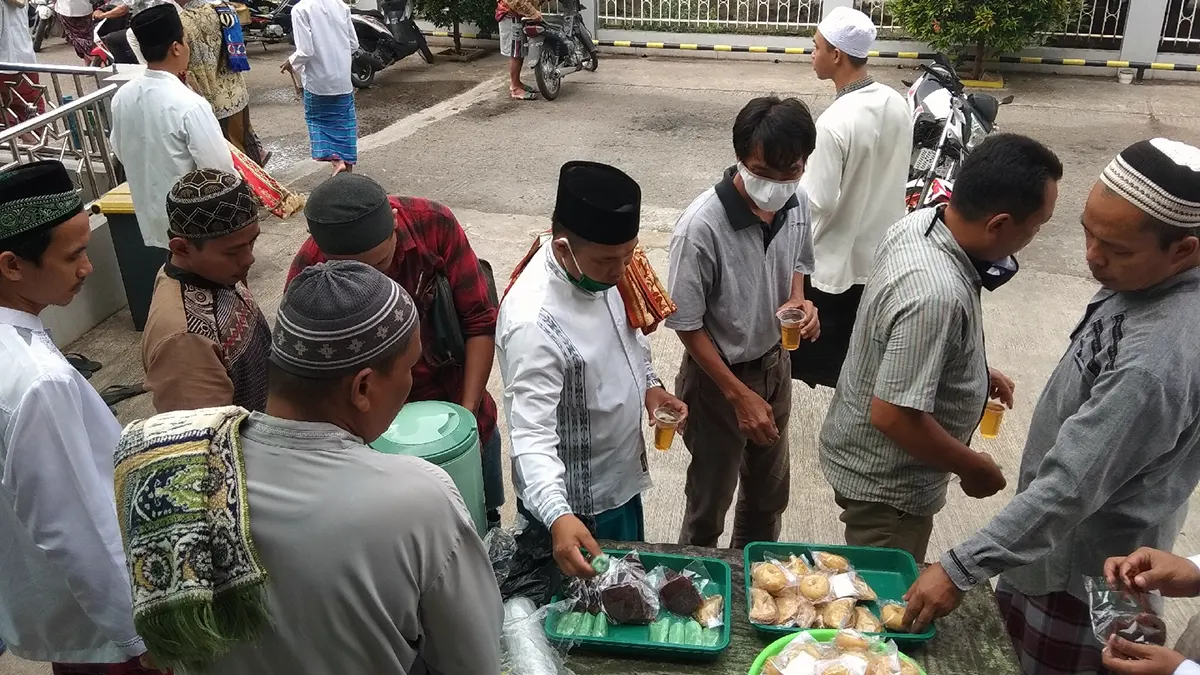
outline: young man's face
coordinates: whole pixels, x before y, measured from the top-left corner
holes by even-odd
[[[581,274],[597,282],[614,285],[620,282],[626,268],[632,261],[634,252],[638,244],[638,239],[619,245],[604,245],[576,240],[568,245],[566,238],[559,238],[553,243],[563,259],[569,261],[574,260]]]
[[[805,159],[798,160],[793,166],[782,169],[772,167],[763,159],[761,149],[757,148],[750,157],[741,159],[742,163],[748,171],[756,176],[772,181],[784,183],[799,181],[804,174],[806,163]]]
[[[821,80],[831,79],[837,67],[837,50],[828,43],[818,30],[814,37],[814,49],[812,57],[812,67],[816,76]]]
[[[0,253],[0,272],[6,280],[16,285],[16,294],[38,306],[64,306],[70,303],[82,288],[84,281],[93,271],[87,252],[91,231],[88,214],[82,213],[52,229],[50,243],[39,263],[21,259],[11,252]]]
[[[1058,181],[1047,180],[1044,189],[1043,204],[1040,210],[1031,215],[1022,222],[1018,222],[1009,217],[997,227],[988,227],[993,237],[995,253],[993,260],[1002,260],[1015,255],[1029,244],[1040,231],[1041,227],[1052,218],[1057,201],[1058,191]]]
[[[1188,237],[1164,247],[1154,229],[1148,226],[1147,214],[1099,182],[1093,187],[1080,219],[1085,233],[1086,257],[1092,276],[1106,288],[1115,291],[1134,291],[1152,287],[1179,272],[1185,262],[1194,256],[1200,242],[1194,237]]]
[[[421,355],[420,327],[414,332],[405,350],[397,357],[388,372],[373,370],[361,372],[355,377],[351,393],[353,406],[359,411],[361,418],[357,431],[369,443],[378,438],[387,430],[406,402],[411,390],[413,382],[411,371]]]
[[[201,245],[179,239],[172,240],[172,255],[181,257],[188,270],[212,282],[229,286],[245,281],[255,260],[253,249],[260,232],[260,225],[256,221],[231,234],[206,241]]]
[[[394,234],[376,247],[357,255],[335,255],[325,254],[328,260],[352,260],[366,264],[385,274],[389,274],[392,270],[397,244],[397,238]]]

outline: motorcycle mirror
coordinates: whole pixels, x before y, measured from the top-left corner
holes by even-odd
[[[1009,95],[1005,97],[1000,101],[1000,105],[1011,104],[1014,100],[1014,95]]]

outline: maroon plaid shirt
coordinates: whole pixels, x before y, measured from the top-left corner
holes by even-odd
[[[494,336],[498,312],[489,297],[486,281],[464,231],[449,208],[423,198],[391,196],[390,201],[396,215],[397,247],[388,275],[399,284],[414,298],[419,312],[423,345],[433,345],[432,322],[425,319],[430,307],[427,290],[437,272],[443,272],[449,281],[465,339],[480,336]],[[464,368],[460,366],[433,367],[424,354],[412,370],[413,388],[408,400],[437,400],[461,403],[464,380]],[[496,430],[497,409],[494,399],[485,391],[476,412],[481,442],[487,442]],[[306,267],[327,261],[311,236],[302,246],[294,260],[288,275],[288,283]]]

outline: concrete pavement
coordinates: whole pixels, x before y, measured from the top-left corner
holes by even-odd
[[[430,197],[453,207],[479,254],[493,263],[501,286],[537,231],[547,228],[560,164],[582,158],[614,163],[642,182],[644,243],[656,268],[664,275],[669,232],[678,214],[734,161],[729,133],[736,113],[751,97],[772,92],[802,98],[818,113],[832,101],[832,86],[816,81],[806,63],[794,62],[605,57],[598,73],[569,75],[557,102],[511,102],[497,77],[506,65],[497,55],[472,64],[428,67],[414,60],[386,73],[377,89],[366,94],[385,118],[400,120],[363,143],[359,171],[377,178],[392,192]],[[999,113],[1001,128],[1039,138],[1057,152],[1067,167],[1055,216],[1021,258],[1022,270],[1012,283],[984,298],[990,363],[1012,376],[1018,384],[1016,408],[1008,413],[999,439],[978,441],[978,448],[994,455],[1014,482],[1029,416],[1044,383],[1066,345],[1068,335],[1096,287],[1084,263],[1079,215],[1088,190],[1110,158],[1132,141],[1163,135],[1194,143],[1200,141],[1200,88],[1179,82],[1124,86],[1102,79],[1013,76],[1008,87],[1017,100]],[[836,508],[816,461],[816,438],[830,398],[829,391],[796,386],[790,430],[792,445],[792,501],[783,530],[783,540],[834,543],[842,541]],[[651,541],[674,541],[683,513],[682,486],[689,455],[679,442],[668,452],[651,452],[651,469],[657,485],[646,495],[647,533]],[[70,347],[106,364],[93,380],[97,386],[140,380],[139,342],[124,311]],[[288,262],[305,235],[302,220],[266,224],[251,284],[268,314],[273,317]],[[952,486],[950,500],[935,526],[930,558],[974,532],[1008,501],[1013,488],[987,500],[971,500]],[[291,83],[265,72],[255,94],[254,125],[271,142],[305,151],[294,139],[303,132],[302,112],[296,102],[268,103],[265,95]],[[663,329],[651,336],[659,374],[671,383],[682,355],[678,339]],[[447,103],[406,117],[410,92],[441,86]],[[326,175],[297,160],[285,171],[301,189],[309,189]],[[1200,551],[1199,523],[1192,518],[1176,546],[1184,555]],[[149,413],[149,400],[145,396],[120,405],[122,422]],[[875,77],[898,88],[914,71],[880,67]],[[9,656],[0,658],[0,674],[48,672],[19,665]],[[1181,628],[1191,604],[1176,601],[1169,610],[1172,628]],[[441,72],[466,85],[432,85]],[[500,392],[498,373],[494,372],[490,390]]]

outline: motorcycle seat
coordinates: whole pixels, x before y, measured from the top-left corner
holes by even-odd
[[[386,19],[381,11],[377,10],[360,10],[351,8],[351,13],[365,16],[369,16],[377,19],[381,22],[386,22]]]

